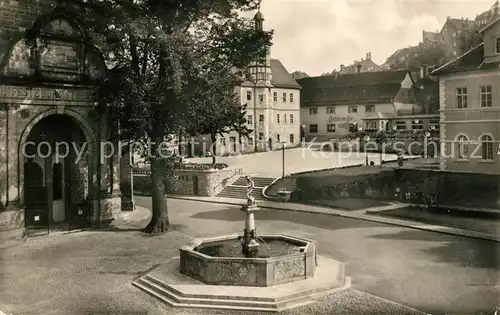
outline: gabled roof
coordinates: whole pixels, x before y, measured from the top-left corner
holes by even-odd
[[[478,32],[481,34],[483,34],[486,30],[490,28],[497,23],[500,22],[500,16],[498,17],[497,18],[493,20],[482,29]]]
[[[271,64],[272,78],[271,83],[274,87],[281,88],[293,88],[300,89],[301,87],[297,82],[287,70],[281,62],[280,60],[276,59],[271,59]]]
[[[440,32],[441,33],[442,33],[446,26],[448,24],[452,25],[456,30],[464,30],[471,29],[473,28],[475,23],[474,20],[463,19],[453,18],[448,18],[446,22],[444,24]]]
[[[301,79],[297,81],[302,87],[301,96],[301,107],[311,107],[329,105],[370,104],[391,103],[398,93],[401,88],[401,84],[409,72],[405,70],[389,71],[367,72],[339,75],[332,75],[307,78]]]
[[[484,59],[484,53],[483,42],[467,52],[433,71],[431,75],[443,75],[443,74],[460,72],[477,70],[486,69],[490,67],[495,67],[490,64],[483,63]]]

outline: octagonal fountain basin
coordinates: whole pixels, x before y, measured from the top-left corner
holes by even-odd
[[[316,265],[316,242],[293,236],[281,234],[259,235],[259,255],[255,258],[247,258],[242,254],[241,245],[238,235],[232,235],[200,239],[180,249],[180,272],[184,274],[207,284],[216,285],[254,286],[266,287],[310,278],[314,276]]]

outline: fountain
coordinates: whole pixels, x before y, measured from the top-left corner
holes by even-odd
[[[346,276],[344,263],[325,257],[321,257],[322,264],[318,264],[317,245],[314,241],[300,237],[284,234],[263,234],[257,236],[254,216],[259,209],[253,195],[254,183],[251,176],[247,175],[246,203],[240,208],[245,214],[245,227],[242,234],[212,237],[195,240],[192,244],[180,248],[180,257],[170,260],[132,283],[143,290],[159,298],[171,306],[266,311],[279,311],[315,302],[313,299],[350,287],[350,279]]]

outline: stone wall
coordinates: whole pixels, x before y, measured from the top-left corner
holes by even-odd
[[[228,180],[236,174],[241,174],[243,170],[239,169],[207,170],[187,170],[183,169],[175,171],[176,175],[175,185],[168,185],[172,189],[166,193],[196,196],[214,196],[220,193],[224,188]],[[134,191],[141,194],[150,195],[151,193],[151,182],[149,174],[134,174]]]
[[[500,208],[499,204],[500,196],[500,175],[496,174],[486,174],[459,172],[452,172],[432,170],[412,169],[401,168],[395,170],[395,178],[397,187],[401,190],[402,197],[407,193],[411,200],[417,202],[422,202],[420,195],[424,195],[424,198],[433,198],[436,205],[458,205],[466,207],[491,208]]]

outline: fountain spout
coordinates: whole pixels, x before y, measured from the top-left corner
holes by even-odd
[[[246,214],[245,223],[245,227],[243,236],[242,241],[242,252],[244,256],[248,258],[257,257],[259,250],[259,244],[257,240],[256,228],[255,225],[254,212],[259,209],[253,196],[254,183],[250,175],[245,176],[247,183],[247,193],[246,191],[247,203],[240,208]]]

